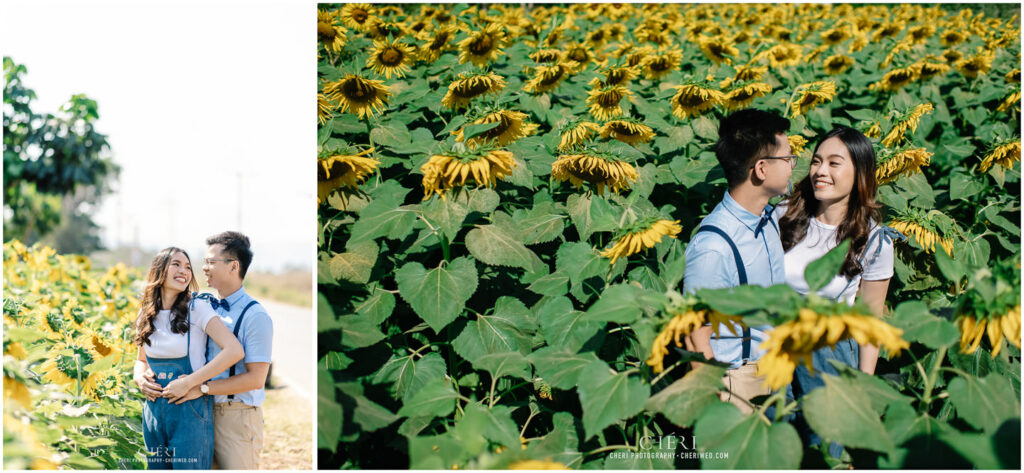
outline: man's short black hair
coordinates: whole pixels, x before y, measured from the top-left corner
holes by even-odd
[[[207,238],[206,243],[209,246],[216,244],[222,245],[224,254],[234,259],[238,260],[240,267],[239,277],[244,280],[248,268],[252,260],[253,254],[250,248],[250,241],[245,235],[238,232],[231,231],[227,231]]]
[[[735,187],[747,179],[749,168],[753,161],[774,149],[776,145],[776,134],[786,134],[790,126],[789,120],[773,112],[756,109],[744,109],[731,114],[721,121],[719,129],[719,138],[715,146],[715,154],[724,171],[729,187]]]

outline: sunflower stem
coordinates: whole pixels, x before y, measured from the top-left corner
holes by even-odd
[[[948,348],[944,346],[937,351],[936,357],[929,374],[925,380],[925,389],[923,402],[926,411],[932,401],[932,393],[938,377],[946,352]]]
[[[451,262],[450,245],[447,236],[442,232],[439,233],[443,255],[445,261]]]
[[[81,363],[81,355],[75,352],[76,373],[77,383],[77,391],[76,400],[80,406],[81,403],[82,385],[82,379],[81,372],[82,368]]]

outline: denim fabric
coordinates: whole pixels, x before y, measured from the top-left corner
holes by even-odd
[[[212,465],[214,438],[213,413],[213,396],[200,396],[202,397],[177,405],[169,403],[169,399],[159,398],[154,401],[146,401],[143,411],[143,432],[147,453],[148,469],[210,469]],[[188,356],[174,359],[147,358],[150,367],[156,375],[156,380],[161,386],[165,386],[182,374],[188,374],[192,372]]]
[[[812,356],[813,374],[804,366],[800,363],[796,368],[792,385],[793,395],[799,398],[824,385],[822,374],[838,375],[838,370],[827,360],[835,360],[857,369],[859,368],[859,345],[852,339],[846,339],[837,343],[835,349],[824,347],[815,351]],[[805,445],[814,446],[821,444],[822,440],[809,426],[801,411],[797,416],[796,426]],[[834,458],[839,458],[843,449],[842,445],[835,442],[830,442],[828,451]]]

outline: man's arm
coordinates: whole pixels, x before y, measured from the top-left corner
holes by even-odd
[[[251,363],[245,363],[247,372],[226,378],[213,380],[208,382],[209,394],[214,395],[224,395],[237,394],[262,388],[265,384],[266,378],[269,371],[270,362],[253,362]]]

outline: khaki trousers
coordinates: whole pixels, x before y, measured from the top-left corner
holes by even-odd
[[[757,368],[757,362],[750,362],[734,369],[728,369],[722,380],[729,392],[720,393],[720,399],[736,406],[745,414],[750,414],[753,410],[748,401],[757,396],[770,394],[771,390],[764,385],[765,378],[756,376]]]
[[[213,412],[214,422],[214,455],[213,468],[229,470],[259,470],[259,462],[263,441],[263,415],[260,407],[250,406],[237,401],[215,404]]]

